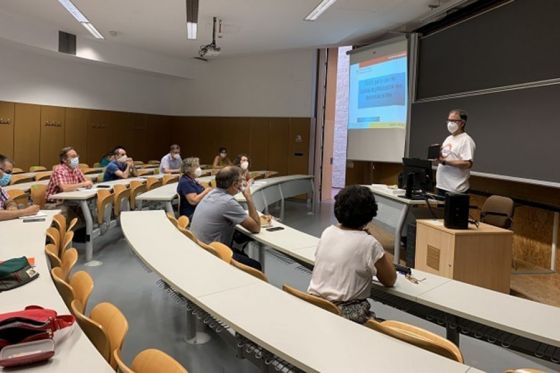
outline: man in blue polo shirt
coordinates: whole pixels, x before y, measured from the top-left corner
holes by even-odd
[[[118,147],[114,149],[114,160],[109,163],[106,168],[104,175],[103,181],[111,181],[121,179],[126,179],[135,174],[134,164],[132,158],[128,158],[126,151],[123,147]]]

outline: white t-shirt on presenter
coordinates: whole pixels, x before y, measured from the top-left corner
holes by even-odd
[[[470,187],[469,183],[470,169],[462,169],[452,166],[439,164],[437,169],[436,178],[436,188],[451,192],[458,192],[462,193],[467,191]],[[446,138],[441,148],[441,155],[443,159],[447,161],[456,160],[467,160],[474,161],[474,154],[476,147],[474,140],[466,133],[464,132],[455,136],[451,135]]]

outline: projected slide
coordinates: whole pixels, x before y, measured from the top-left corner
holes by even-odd
[[[399,128],[404,129],[406,125],[408,103],[407,90],[407,58],[406,51],[374,58],[350,65],[349,118],[348,129],[389,128]]]

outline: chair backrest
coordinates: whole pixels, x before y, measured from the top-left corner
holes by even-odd
[[[66,250],[65,251],[62,255],[61,259],[61,263],[60,267],[62,270],[63,279],[68,282],[70,272],[71,272],[77,261],[78,257],[78,253],[76,249],[75,248],[71,248]]]
[[[266,282],[268,282],[268,279],[266,275],[262,272],[252,267],[246,265],[235,260],[236,259],[231,259],[231,264],[235,267],[257,278]]]
[[[87,272],[83,271],[79,271],[71,276],[69,283],[73,291],[74,299],[79,301],[80,311],[81,313],[85,313],[87,306],[88,301],[94,287],[94,282],[91,276]]]
[[[136,208],[136,197],[141,194],[147,191],[147,187],[145,183],[144,182],[136,181],[131,181],[130,186],[131,193],[130,194],[130,204],[131,210],[135,210]]]
[[[89,168],[85,169],[82,169],[82,171],[84,175],[88,175],[99,174],[99,170],[96,168]]]
[[[174,215],[174,213],[170,212],[169,211],[166,215],[169,221],[177,228],[178,228],[178,222]]]
[[[96,161],[93,165],[93,168],[102,168],[101,163],[97,162]]]
[[[183,229],[179,227],[178,228],[179,230],[192,241],[198,244],[199,242],[195,235],[188,229]]]
[[[12,169],[12,173],[13,175],[25,172],[22,170],[24,169],[18,168],[14,168]]]
[[[112,193],[108,190],[97,190],[97,221],[99,225],[100,225],[106,222],[106,220],[110,219],[110,215],[112,199]]]
[[[70,308],[71,304],[75,297],[73,290],[69,283],[64,280],[64,275],[61,267],[56,267],[51,269],[51,274],[56,287],[59,293],[63,299],[68,308]]]
[[[84,163],[80,163],[78,166],[81,171],[83,172],[83,171],[88,169],[90,168],[88,164]]]
[[[209,184],[211,188],[216,188],[216,181],[217,180],[213,179],[209,181]]]
[[[68,225],[67,230],[67,232],[73,231],[77,224],[78,220],[78,218],[76,217],[72,219]]]
[[[22,175],[14,174],[11,179],[11,185],[19,184],[23,183],[32,182],[34,178],[34,176],[28,175]]]
[[[32,166],[29,168],[29,172],[35,172],[46,171],[47,169],[46,167],[42,166]]]
[[[9,201],[11,201],[15,202],[18,206],[23,205],[23,206],[27,206],[29,198],[27,194],[23,190],[15,189],[11,189],[6,191],[8,195],[9,199]]]
[[[60,252],[59,257],[62,258],[65,252],[71,247],[73,238],[74,236],[74,232],[72,231],[67,231],[65,234],[60,247]]]
[[[50,179],[51,173],[49,172],[39,172],[37,173],[36,173],[34,178],[36,182],[37,181]]]
[[[141,176],[152,175],[154,174],[156,169],[141,169],[136,171],[136,176],[140,177]]]
[[[390,320],[384,321],[380,323],[371,319],[366,322],[366,325],[372,329],[421,348],[435,353],[461,363],[464,362],[463,356],[459,348],[452,342],[438,335],[421,328],[412,325],[397,321]]]
[[[165,185],[173,182],[177,182],[179,179],[179,175],[175,174],[165,174],[162,179],[162,185]]]
[[[46,202],[46,197],[47,185],[37,184],[31,186],[30,191],[30,197],[33,203],[43,208]]]
[[[111,363],[111,347],[109,339],[102,325],[98,322],[86,316],[82,311],[84,308],[78,299],[71,302],[71,310],[81,328],[107,362]]]
[[[147,188],[148,191],[156,188],[162,186],[162,182],[160,179],[153,177],[148,177],[147,180],[146,184]]]
[[[154,372],[177,373],[189,373],[183,366],[170,356],[159,350],[153,349],[146,349],[138,354],[134,359],[132,363],[132,371],[136,373],[150,373]]]
[[[120,351],[114,349],[113,354],[113,358],[116,363],[117,367],[117,372],[124,373],[136,373],[136,372],[129,368],[123,360]]]
[[[56,227],[59,231],[60,237],[64,237],[65,234],[67,229],[67,224],[66,217],[61,214],[57,214],[53,216],[53,218],[52,225]]]
[[[211,247],[216,251],[221,259],[227,263],[230,264],[233,256],[233,253],[231,249],[226,245],[220,242],[213,242],[208,245]]]
[[[250,178],[255,180],[257,179],[264,178],[266,174],[266,172],[264,171],[253,171],[249,173],[250,177]]]
[[[135,161],[132,163],[136,166],[139,166],[144,165],[144,162],[142,161]]]
[[[327,300],[317,296],[309,294],[294,288],[284,283],[282,289],[290,294],[295,296],[303,300],[330,312],[339,315],[341,314],[340,309],[333,303]]]
[[[118,218],[120,215],[121,211],[125,211],[130,209],[130,197],[131,191],[126,186],[122,185],[114,185],[114,215]],[[118,186],[120,188],[115,188]]]
[[[511,198],[495,195],[493,195],[487,198],[481,209],[481,221],[488,224],[507,229],[511,227],[514,211],[514,202]]]
[[[265,178],[269,178],[278,174],[278,172],[276,171],[266,171],[265,174]]]
[[[115,369],[116,365],[112,352],[116,350],[121,350],[124,339],[128,331],[128,322],[126,318],[117,307],[110,303],[100,303],[93,308],[90,314],[90,318],[100,324],[105,332],[109,340],[111,354],[110,361],[111,366]]]
[[[159,160],[150,160],[149,159],[148,164],[158,164],[159,166],[160,162]]]
[[[187,216],[181,215],[177,220],[178,226],[181,228],[186,229],[188,226],[190,222],[189,218]]]
[[[50,244],[45,245],[45,252],[49,261],[51,268],[58,267],[62,266],[61,265],[61,261],[58,255],[59,250],[58,249],[54,244],[50,243]]]
[[[57,227],[49,227],[46,232],[47,240],[55,246],[57,250],[57,256],[61,257],[60,256],[60,248],[61,244],[60,237],[60,233]]]

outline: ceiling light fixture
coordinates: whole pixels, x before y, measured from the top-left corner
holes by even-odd
[[[320,15],[324,12],[332,5],[337,1],[335,0],[323,0],[318,4],[316,8],[311,11],[305,18],[306,21],[314,21],[319,18]]]
[[[186,10],[187,32],[187,39],[192,40],[197,39],[198,17],[199,0],[186,0]]]
[[[70,0],[58,0],[61,5],[81,24],[97,39],[104,39],[103,35],[96,29],[93,25],[79,10]]]

